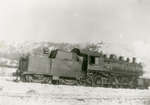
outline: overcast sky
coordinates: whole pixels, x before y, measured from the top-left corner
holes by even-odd
[[[0,39],[9,41],[14,40],[19,41],[30,40],[43,41],[43,40],[59,42],[78,42],[97,41],[101,40],[109,42],[126,43],[133,43],[137,41],[141,41],[145,43],[149,43],[150,41],[150,0],[0,0]]]

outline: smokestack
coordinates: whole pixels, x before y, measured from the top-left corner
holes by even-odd
[[[136,58],[134,56],[132,59],[132,63],[136,63]]]

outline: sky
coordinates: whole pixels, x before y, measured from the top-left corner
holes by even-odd
[[[150,32],[149,28],[150,24],[150,0],[0,0],[0,40],[13,41],[11,40],[18,41],[33,40],[37,41],[41,41],[66,42],[77,42],[98,41],[102,40],[104,41],[118,43],[128,43],[130,44],[141,41],[145,43],[150,43],[150,35],[149,37]]]

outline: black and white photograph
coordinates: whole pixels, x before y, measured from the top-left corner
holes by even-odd
[[[150,0],[0,0],[0,105],[150,105]]]

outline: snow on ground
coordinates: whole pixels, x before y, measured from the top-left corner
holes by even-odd
[[[62,105],[113,105],[149,105],[150,103],[150,90],[140,90],[124,89],[120,89],[102,88],[82,87],[83,86],[78,87],[74,86],[69,86],[57,85],[57,86],[45,84],[31,83],[14,83],[10,81],[3,81],[3,79],[0,83],[1,83],[0,88],[0,105],[44,105],[55,105],[53,104]]]
[[[73,86],[55,85],[44,84],[34,83],[30,83],[14,82],[12,81],[14,78],[10,76],[4,76],[0,77],[0,105],[150,105],[150,90],[129,89],[122,89],[102,88],[98,87],[92,88],[94,87]]]
[[[0,67],[0,76],[11,76],[15,71],[16,73],[16,68],[10,68],[4,67]]]

